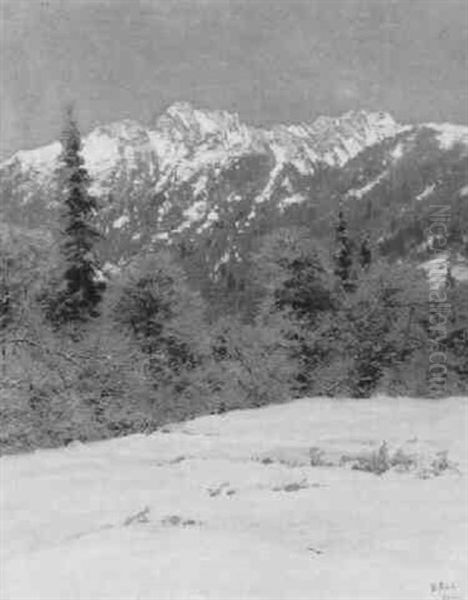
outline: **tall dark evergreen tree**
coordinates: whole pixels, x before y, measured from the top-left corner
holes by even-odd
[[[11,319],[11,297],[8,278],[9,264],[6,256],[0,256],[0,336],[2,363],[2,375],[6,376],[6,351],[5,334]]]
[[[336,248],[333,257],[335,267],[334,272],[336,276],[341,282],[345,291],[352,291],[355,287],[355,283],[353,279],[353,252],[352,243],[349,237],[347,222],[341,205],[339,209],[337,224],[335,228],[335,240]]]
[[[64,204],[62,217],[63,221],[62,239],[60,245],[61,253],[65,262],[62,285],[54,309],[54,319],[60,323],[82,321],[98,315],[98,306],[102,297],[104,285],[98,276],[98,264],[95,247],[100,235],[93,223],[97,206],[96,201],[89,192],[90,180],[81,152],[81,136],[71,107],[67,107],[66,118],[61,140],[63,149],[60,159],[60,189]]]
[[[372,260],[372,253],[371,248],[370,237],[368,233],[362,237],[359,253],[359,262],[361,267],[364,271],[368,270],[371,264]]]

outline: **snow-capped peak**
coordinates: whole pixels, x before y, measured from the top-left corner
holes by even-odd
[[[426,123],[424,126],[437,132],[440,145],[443,149],[448,150],[457,144],[468,146],[468,126],[457,125],[449,123],[443,123],[439,124],[435,123]]]
[[[36,178],[39,183],[45,182],[53,176],[54,169],[62,148],[60,142],[57,141],[45,146],[30,150],[21,150],[17,152],[9,159],[0,165],[0,169],[9,169],[18,167],[21,174],[30,177]]]
[[[271,152],[278,162],[291,161],[303,172],[313,172],[315,163],[323,162],[333,165],[341,165],[365,148],[397,133],[401,128],[389,114],[380,112],[351,111],[337,118],[320,117],[313,122],[293,125],[279,125],[270,130],[251,127],[242,123],[238,114],[220,110],[205,110],[197,109],[187,102],[175,102],[156,121],[154,128],[147,128],[135,121],[127,119],[98,127],[83,139],[83,155],[93,178],[104,179],[114,172],[118,164],[126,163],[126,168],[133,166],[138,158],[152,162],[157,161],[162,170],[177,166],[181,162],[211,163],[227,160],[244,152]],[[29,151],[20,151],[0,167],[17,164],[23,173],[45,180],[52,175],[60,150],[60,144],[56,142],[47,146]]]
[[[241,126],[238,114],[220,110],[212,111],[197,109],[187,102],[176,102],[167,108],[164,114],[158,119],[157,123],[168,119],[168,117],[177,122],[187,129],[198,129],[201,134],[209,135],[217,133],[222,130],[231,129],[237,129]]]
[[[342,166],[365,149],[410,128],[399,125],[387,112],[350,111],[338,117],[322,116],[309,123],[278,125],[268,129],[249,126],[241,122],[238,114],[220,110],[201,110],[186,102],[176,102],[167,108],[151,127],[146,127],[135,121],[127,119],[98,127],[83,139],[83,155],[93,181],[93,193],[104,194],[123,176],[131,187],[150,177],[154,191],[162,191],[173,183],[200,181],[210,172],[232,163],[241,156],[259,154],[272,159],[271,176],[258,200],[267,201],[282,175],[283,165],[290,164],[304,175],[312,175],[320,164],[336,167]],[[18,152],[8,161],[0,166],[0,170],[19,173],[22,179],[46,186],[53,176],[61,147],[57,141],[50,145],[35,150]],[[468,144],[468,127],[428,124],[436,133],[442,148],[448,148],[458,141]],[[197,186],[197,194],[203,193]]]
[[[321,116],[311,123],[306,123],[277,126],[267,133],[276,156],[282,160],[290,162],[303,174],[313,173],[317,163],[325,163],[331,166],[341,166],[351,159],[367,147],[378,143],[384,139],[398,134],[403,128],[387,113],[382,112],[350,111],[339,117]]]
[[[103,179],[113,173],[120,163],[124,163],[127,171],[135,168],[139,158],[147,163],[151,163],[151,155],[153,151],[150,144],[150,139],[147,129],[135,121],[125,120],[98,127],[94,130],[83,140],[83,156],[93,178]]]
[[[192,145],[206,143],[211,145],[215,143],[224,147],[247,146],[254,143],[255,129],[241,123],[238,114],[219,110],[213,111],[196,109],[188,102],[178,102],[173,104],[157,119],[154,130],[155,134],[169,139],[175,142],[180,142]]]
[[[160,176],[157,186],[158,191],[164,188],[168,181],[188,181],[200,170],[222,166],[240,155],[256,152],[268,152],[266,141],[257,130],[242,123],[237,114],[224,111],[213,111],[197,109],[187,102],[177,102],[169,107],[156,121],[154,129],[149,132],[152,146],[158,157]]]

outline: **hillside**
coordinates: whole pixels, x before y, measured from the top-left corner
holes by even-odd
[[[1,600],[117,600],[209,600],[327,600],[462,600],[468,590],[465,567],[468,556],[467,535],[467,461],[466,398],[432,401],[382,398],[360,401],[314,399],[198,419],[166,427],[154,433],[85,445],[75,443],[65,448],[1,458],[2,569]],[[380,449],[385,439],[393,467],[380,475],[351,468]]]

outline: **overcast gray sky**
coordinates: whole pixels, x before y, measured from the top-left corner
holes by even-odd
[[[468,1],[462,0],[28,0],[1,0],[0,73],[1,97],[1,159],[20,148],[33,147],[57,138],[63,103],[74,98],[83,132],[97,124],[127,117],[147,122],[174,100],[188,100],[202,107],[237,110],[245,121],[257,124],[311,120],[321,114],[337,115],[351,108],[386,109],[402,122],[434,120],[468,123]]]

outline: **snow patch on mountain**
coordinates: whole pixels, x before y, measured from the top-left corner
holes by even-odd
[[[299,193],[282,199],[278,204],[280,211],[284,211],[287,207],[304,203],[306,199],[304,195]]]
[[[167,232],[159,232],[152,237],[152,241],[169,241],[170,239],[169,233]]]
[[[192,188],[193,188],[194,196],[196,197],[200,195],[205,191],[208,181],[208,177],[206,174],[202,174],[193,185]]]
[[[246,219],[245,224],[247,226],[249,226],[251,222],[255,219],[257,212],[255,206],[254,206],[249,213]],[[240,230],[241,233],[244,230]]]
[[[219,215],[217,211],[213,207],[207,215],[204,221],[197,229],[197,234],[201,234],[202,233],[208,229],[216,222],[219,220]]]
[[[96,186],[96,191],[106,188],[105,183],[117,170],[124,170],[124,174],[128,176],[140,169],[142,160],[151,177],[156,176],[155,157],[154,151],[151,145],[148,130],[136,122],[129,119],[96,128],[83,141],[83,157],[92,179],[98,182]]]
[[[9,168],[17,166],[19,167],[21,174],[36,179],[39,184],[48,180],[53,176],[56,166],[57,161],[60,155],[62,148],[60,142],[53,142],[51,144],[31,150],[22,150],[17,152],[9,159],[0,165],[0,168]]]
[[[161,224],[164,218],[167,216],[171,209],[172,205],[169,199],[166,199],[159,207],[157,220],[158,224]]]
[[[347,192],[348,196],[360,199],[364,196],[386,178],[387,173],[386,171],[381,174],[373,180],[361,188],[357,189],[352,189]]]
[[[274,189],[277,184],[282,171],[284,167],[284,163],[278,162],[272,170],[270,176],[266,185],[262,192],[255,198],[255,204],[261,204],[267,201],[270,197]]]
[[[402,158],[404,154],[404,146],[402,143],[398,143],[395,147],[390,153],[390,154],[394,161],[396,161]]]
[[[108,134],[103,133],[98,130],[94,130],[85,140],[83,151],[83,156],[92,176],[104,174],[115,167],[119,159],[119,141],[117,137],[112,137]]]
[[[187,209],[184,212],[184,216],[188,219],[190,223],[200,220],[205,214],[207,207],[206,201],[197,201]]]
[[[242,201],[242,197],[239,193],[233,192],[227,197],[227,203],[231,203],[238,202]]]
[[[436,187],[435,184],[430,184],[432,185],[427,186],[421,193],[416,196],[416,200],[418,201],[422,201],[433,193]]]
[[[114,229],[120,229],[130,222],[130,217],[126,214],[121,215],[121,216],[114,220],[112,225]]]
[[[426,126],[432,129],[438,133],[437,137],[440,145],[443,150],[449,150],[457,144],[460,144],[468,146],[468,127],[466,126],[456,125],[448,123],[439,124],[433,123],[428,123]]]
[[[205,200],[200,200],[195,202],[190,206],[184,210],[183,215],[184,219],[180,225],[173,231],[176,233],[180,233],[185,230],[191,227],[195,223],[201,220],[205,215],[208,207]]]
[[[213,275],[215,282],[219,274],[219,272],[222,265],[226,264],[230,261],[231,257],[231,249],[227,249],[215,264],[213,268]]]

